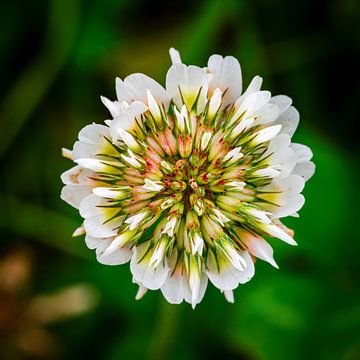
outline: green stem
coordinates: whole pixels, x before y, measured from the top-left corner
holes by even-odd
[[[165,359],[169,357],[167,353],[171,350],[173,340],[176,338],[177,322],[178,317],[181,310],[181,306],[177,305],[169,304],[166,300],[162,299],[159,305],[159,310],[157,315],[152,337],[150,341],[149,348],[149,352],[148,359],[151,360]]]

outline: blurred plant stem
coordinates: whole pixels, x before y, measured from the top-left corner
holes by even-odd
[[[157,315],[155,324],[150,342],[148,360],[154,360],[167,359],[173,357],[169,355],[169,351],[171,351],[172,343],[176,338],[176,334],[178,323],[178,318],[181,310],[181,306],[179,305],[170,304],[165,300],[162,297],[159,306],[159,310]]]
[[[0,106],[0,157],[2,156],[21,128],[40,102],[69,56],[77,29],[79,8],[79,0],[52,0],[50,7],[50,12],[47,30],[42,49],[36,58],[28,66],[23,72],[5,97]],[[66,26],[64,26],[64,20],[66,17]]]

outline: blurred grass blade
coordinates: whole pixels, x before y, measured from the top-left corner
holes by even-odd
[[[0,193],[0,201],[2,208],[6,210],[0,218],[0,226],[14,234],[14,236],[24,236],[42,242],[55,248],[79,257],[87,258],[91,257],[91,253],[86,251],[82,239],[74,238],[71,235],[73,231],[79,224],[75,221],[56,212],[41,207],[35,204],[32,204],[22,201],[11,195]]]
[[[77,28],[79,5],[79,0],[53,0],[51,6],[51,10],[47,32],[44,42],[43,48],[37,57],[28,67],[9,91],[0,105],[0,158],[12,142],[16,135],[40,102],[61,68],[69,56]],[[64,19],[66,19],[66,23],[64,25]]]

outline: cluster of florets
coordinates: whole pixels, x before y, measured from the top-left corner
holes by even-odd
[[[206,68],[181,64],[179,53],[172,49],[170,53],[173,61],[166,78],[166,89],[144,74],[133,74],[122,80],[116,80],[117,101],[101,98],[113,117],[103,125],[91,124],[82,129],[72,151],[64,153],[78,164],[61,176],[65,186],[62,192],[62,198],[79,209],[84,222],[75,234],[85,233],[88,247],[96,250],[98,261],[105,264],[114,265],[130,262],[133,279],[140,287],[137,297],[141,297],[148,289],[160,289],[170,303],[190,302],[194,307],[203,297],[209,280],[224,293],[228,301],[233,302],[232,290],[251,279],[254,273],[254,257],[261,258],[276,267],[272,248],[264,238],[274,236],[294,246],[293,234],[278,219],[295,214],[305,202],[301,193],[305,182],[314,172],[311,151],[306,146],[290,142],[300,117],[287,96],[271,96],[270,92],[260,90],[262,79],[256,76],[243,94],[240,64],[232,57],[211,56]]]

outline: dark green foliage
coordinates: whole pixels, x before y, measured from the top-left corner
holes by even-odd
[[[22,297],[29,298],[79,283],[92,283],[99,297],[98,307],[79,317],[45,326],[55,337],[58,344],[53,357],[67,359],[172,359],[355,360],[360,358],[360,290],[359,181],[358,134],[355,130],[358,121],[359,35],[359,3],[355,0],[319,2],[316,9],[316,2],[211,0],[197,2],[161,3],[140,1],[60,0],[29,2],[17,0],[0,5],[1,88],[0,109],[0,265],[7,255],[21,248],[31,259],[31,278],[21,291]],[[123,77],[132,72],[143,72],[164,84],[166,70],[169,65],[168,50],[170,46],[178,47],[185,62],[203,66],[210,54],[234,55],[241,61],[245,87],[256,73],[264,76],[264,87],[274,94],[284,93],[292,97],[301,115],[301,122],[294,140],[309,145],[313,150],[317,171],[305,189],[306,203],[298,219],[287,219],[285,223],[294,228],[298,247],[290,247],[280,241],[272,240],[279,271],[258,260],[255,279],[235,291],[235,305],[227,304],[220,293],[211,288],[194,312],[189,305],[173,306],[166,304],[159,292],[149,292],[141,302],[135,302],[136,286],[132,284],[129,266],[111,267],[97,263],[94,252],[87,249],[82,238],[72,238],[71,233],[81,223],[80,215],[59,199],[61,187],[60,174],[71,166],[71,161],[61,158],[61,147],[71,147],[80,129],[91,121],[100,123],[109,116],[100,101],[100,94],[115,98],[115,76]],[[29,359],[9,337],[13,317],[0,327],[0,359]],[[4,302],[0,291],[0,312],[9,312]]]

